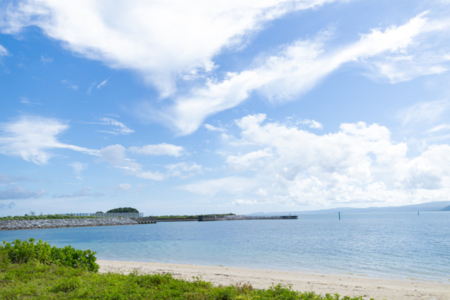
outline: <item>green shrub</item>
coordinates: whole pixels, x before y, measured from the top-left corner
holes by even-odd
[[[99,267],[95,262],[96,260],[95,253],[89,250],[79,250],[75,249],[69,245],[63,248],[58,248],[55,246],[51,247],[48,243],[40,240],[35,244],[35,239],[31,238],[27,241],[22,241],[17,239],[11,243],[3,241],[3,246],[0,246],[7,254],[12,263],[25,263],[31,260],[35,260],[41,263],[49,265],[53,264],[58,265],[84,269],[91,271],[98,271]]]
[[[2,242],[4,246],[0,246],[0,299],[7,299],[152,299],[229,300],[233,299],[250,300],[269,300],[276,299],[289,300],[362,300],[362,297],[341,297],[337,294],[321,296],[311,292],[300,293],[282,285],[274,285],[268,289],[254,289],[250,283],[226,286],[215,286],[209,282],[203,281],[198,278],[190,281],[173,278],[171,274],[139,275],[136,271],[128,275],[111,273],[101,274],[97,273],[98,266],[95,262],[95,252],[76,250],[69,246],[62,248],[51,247],[47,243],[40,240],[36,244],[34,238],[27,241],[16,240],[11,243]]]

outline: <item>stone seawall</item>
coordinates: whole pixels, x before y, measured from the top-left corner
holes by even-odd
[[[103,226],[130,225],[135,225],[140,224],[136,221],[131,219],[123,218],[100,218],[96,219],[56,219],[34,220],[12,220],[0,221],[0,230],[7,230],[30,229],[56,228],[73,227],[80,227]]]

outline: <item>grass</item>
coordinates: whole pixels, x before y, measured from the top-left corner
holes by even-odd
[[[275,299],[328,300],[362,300],[362,297],[341,297],[337,294],[321,296],[311,292],[302,293],[294,291],[289,287],[275,285],[267,289],[254,289],[251,284],[245,284],[225,286],[215,286],[208,282],[195,278],[191,281],[176,279],[169,274],[140,275],[135,272],[128,275],[111,273],[99,274],[96,269],[90,271],[88,267],[79,265],[70,266],[62,264],[52,258],[43,261],[39,260],[38,250],[32,250],[38,255],[24,260],[11,259],[11,250],[4,246],[0,246],[0,291],[1,299],[215,299],[219,300],[234,299]],[[25,247],[22,243],[15,248],[21,249]],[[26,246],[29,250],[31,241]],[[66,248],[55,248],[62,251]],[[96,261],[91,261],[94,265]]]
[[[54,215],[48,214],[50,215],[32,215],[18,216],[14,216],[0,217],[0,221],[11,220],[32,220],[51,219],[88,219],[97,218],[94,216],[80,216],[70,215],[52,214]]]

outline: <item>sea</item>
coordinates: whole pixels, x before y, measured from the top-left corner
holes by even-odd
[[[450,212],[410,213],[355,213],[341,214],[341,218],[336,214],[299,215],[298,220],[260,220],[205,222],[164,222],[153,224],[118,226],[0,231],[0,241],[26,240],[30,238],[41,239],[59,247],[69,245],[79,249],[90,249],[96,252],[98,259],[105,260],[152,262],[235,267],[266,270],[276,270],[306,273],[354,276],[366,276],[370,278],[385,278],[443,282],[450,283]]]

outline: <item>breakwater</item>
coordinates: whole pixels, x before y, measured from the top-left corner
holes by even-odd
[[[158,221],[156,222],[184,222],[195,221],[199,221],[199,219],[197,218],[161,218],[156,220]]]
[[[0,230],[7,230],[30,229],[59,228],[70,227],[79,227],[102,226],[131,225],[140,224],[136,220],[125,218],[102,218],[100,219],[56,219],[34,220],[10,220],[0,221]]]
[[[240,215],[228,216],[224,216],[220,217],[212,215],[207,215],[205,216],[199,216],[198,221],[228,221],[249,220],[270,220],[291,219],[298,219],[298,216],[248,216]]]
[[[75,219],[49,219],[27,220],[8,220],[0,221],[0,230],[38,229],[53,228],[78,227],[105,226],[130,225],[145,224],[155,224],[158,222],[168,222],[217,221],[260,220],[294,219],[298,219],[298,216],[284,216],[262,217],[234,216],[226,216],[204,215],[197,218],[164,218],[158,219],[154,217],[126,218],[109,218]]]

